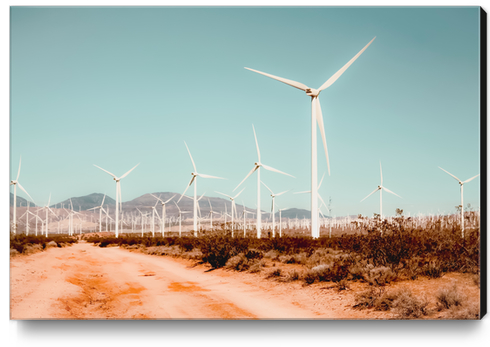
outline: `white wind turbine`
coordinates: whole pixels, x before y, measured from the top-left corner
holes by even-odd
[[[92,210],[99,209],[99,232],[102,232],[101,228],[102,218],[102,213],[103,209],[105,211],[103,208],[103,204],[105,200],[106,195],[104,193],[104,196],[100,206],[97,206],[87,210],[88,211]]]
[[[233,238],[234,224],[234,216],[237,216],[235,200],[243,191],[246,188],[243,188],[239,193],[232,197],[232,196],[219,192],[216,191],[216,193],[220,194],[227,197],[231,200],[231,228],[232,236]]]
[[[295,178],[293,176],[283,172],[261,163],[261,159],[259,147],[256,135],[254,126],[252,124],[254,134],[257,151],[258,157],[258,162],[254,162],[254,167],[248,174],[233,191],[235,191],[253,172],[257,171],[257,238],[261,238],[261,222],[260,199],[260,186],[261,182],[260,175],[260,168],[262,167],[267,170],[275,172]]]
[[[220,213],[213,211],[212,206],[208,197],[208,202],[210,206],[210,229],[212,232],[213,228],[213,221],[212,217],[213,213],[218,214]]]
[[[279,233],[279,237],[282,237],[282,225],[281,212],[284,210],[290,209],[288,208],[284,208],[277,210],[279,211],[280,225]]]
[[[326,81],[319,89],[310,88],[303,84],[298,82],[276,76],[256,70],[248,68],[247,69],[266,76],[301,90],[305,91],[307,95],[311,97],[312,110],[311,115],[311,128],[312,140],[311,144],[312,148],[311,155],[312,160],[311,173],[311,212],[311,218],[312,236],[316,238],[319,234],[318,229],[318,213],[312,212],[318,210],[317,187],[317,137],[316,122],[318,122],[322,138],[327,161],[328,171],[330,175],[330,169],[325,135],[322,112],[318,97],[321,91],[331,86],[346,70],[364,51],[374,40],[374,38],[358,53],[346,64]]]
[[[181,211],[178,205],[175,201],[173,201],[176,206],[177,206],[179,213],[179,218],[178,216],[179,222],[179,237],[181,237],[181,219],[182,221],[181,215],[187,213],[191,212],[189,211]]]
[[[381,163],[380,164],[380,170],[381,182],[380,184],[376,189],[363,199],[362,198],[361,202],[365,200],[365,199],[379,190],[380,194],[380,217],[381,221],[383,219],[382,208],[382,190],[384,190],[387,192],[397,196],[401,198],[400,196],[383,186],[383,179]]]
[[[279,196],[289,191],[284,191],[280,193],[276,194],[274,194],[270,188],[263,182],[261,183],[270,191],[272,199],[271,211],[272,215],[272,226],[273,232],[272,234],[274,238],[275,236],[275,197]]]
[[[49,218],[48,213],[48,209],[57,219],[58,217],[52,210],[49,206],[50,201],[51,193],[50,193],[47,205],[46,205],[39,210],[38,211],[45,209],[46,213],[46,217],[45,226],[46,227],[45,232],[47,238],[48,236]]]
[[[116,217],[115,224],[115,233],[116,239],[118,236],[119,212],[119,208],[121,207],[122,209],[122,201],[120,184],[120,180],[127,176],[130,172],[136,168],[139,164],[138,164],[131,169],[123,175],[120,177],[118,177],[106,170],[94,164],[96,167],[104,171],[113,177],[113,178],[116,182],[116,204],[115,219]]]
[[[161,227],[162,237],[164,237],[165,229],[166,210],[166,204],[172,200],[177,194],[174,195],[169,199],[165,201],[161,200],[161,198],[154,195],[150,193],[150,195],[151,195],[157,199],[162,205],[162,212]]]
[[[184,142],[190,157],[194,170],[195,171],[191,173],[192,177],[189,183],[181,196],[177,202],[178,203],[185,194],[188,188],[194,183],[194,194],[193,215],[193,227],[195,234],[196,238],[197,236],[197,177],[210,178],[221,179],[225,179],[223,178],[209,175],[200,173],[198,173],[196,167],[189,149],[187,145],[184,140]]]
[[[464,184],[469,182],[480,175],[481,174],[478,174],[469,179],[465,181],[462,181],[458,178],[452,174],[440,167],[439,168],[444,171],[451,176],[457,180],[460,185],[461,203],[461,221],[462,237],[464,237],[464,214],[463,195],[463,186]]]
[[[14,234],[15,234],[17,229],[16,208],[17,192],[16,193],[17,185],[18,185],[21,190],[25,192],[32,202],[35,202],[32,198],[22,186],[19,181],[20,172],[21,166],[21,156],[20,158],[18,172],[17,176],[15,180],[11,180],[10,185],[14,185],[14,189],[13,216],[13,225],[12,229]]]

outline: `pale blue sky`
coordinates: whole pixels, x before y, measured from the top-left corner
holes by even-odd
[[[459,184],[436,166],[440,166],[464,180],[480,173],[479,56],[479,7],[437,8],[52,8],[12,7],[11,12],[11,175],[15,177],[22,154],[21,183],[38,204],[45,204],[51,191],[51,203],[96,192],[107,193],[115,199],[115,185],[110,176],[94,167],[94,163],[120,176],[138,163],[142,164],[121,182],[123,202],[151,192],[166,191],[182,193],[191,176],[192,166],[183,141],[187,142],[199,172],[227,178],[227,180],[199,179],[198,194],[218,196],[214,191],[230,193],[250,170],[257,158],[252,129],[255,124],[263,163],[294,175],[296,179],[262,170],[262,179],[274,192],[310,190],[310,99],[301,91],[244,69],[244,66],[294,80],[317,89],[374,37],[378,38],[340,78],[320,95],[332,173],[326,178],[319,192],[325,200],[332,198],[333,215],[360,214],[371,216],[379,211],[379,194],[359,202],[379,185],[379,160],[383,166],[384,185],[404,199],[383,193],[383,213],[390,216],[398,206],[408,213],[451,213],[459,202]],[[309,195],[284,194],[275,200],[279,207],[310,208]],[[256,175],[249,178],[238,202],[253,208],[256,202]],[[480,177],[465,185],[465,203],[479,207]],[[319,179],[328,168],[318,132]],[[265,210],[271,203],[264,187],[261,202]]]

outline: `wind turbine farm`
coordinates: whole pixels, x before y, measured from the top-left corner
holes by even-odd
[[[13,319],[187,319],[199,318],[416,319],[481,319],[480,295],[481,209],[485,204],[480,177],[486,178],[486,167],[481,164],[481,124],[479,8],[261,8],[138,7],[132,8],[13,7],[11,12],[10,189],[9,223]],[[81,287],[77,297],[61,284],[51,299],[34,309],[27,289],[31,282],[29,257],[36,260],[36,272],[49,267],[47,280]],[[465,294],[464,304],[452,308],[440,302],[443,290]],[[410,297],[414,309],[407,313],[395,298],[383,312],[383,287],[392,298]],[[428,280],[433,282],[426,302],[417,295]],[[459,196],[451,186],[447,174],[460,184]],[[301,103],[296,88],[308,95],[310,103]],[[345,312],[332,300],[339,294]],[[129,293],[142,305],[132,308]],[[295,286],[289,298],[285,294],[287,285]],[[279,87],[275,80],[294,88]]]

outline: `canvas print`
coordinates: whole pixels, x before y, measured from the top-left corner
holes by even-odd
[[[480,7],[37,7],[19,6],[10,8],[10,320],[156,320],[191,319],[430,320],[479,319],[483,316],[481,266],[482,245],[480,232],[481,184],[481,68],[482,30],[487,17]]]

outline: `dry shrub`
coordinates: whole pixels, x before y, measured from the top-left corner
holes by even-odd
[[[413,295],[411,291],[407,288],[403,287],[395,293],[396,297],[393,301],[392,305],[396,318],[403,319],[408,319],[419,318],[430,313],[427,308],[429,301],[425,298],[420,299]]]
[[[12,257],[17,255],[20,254],[16,249],[11,248],[10,251],[10,256]]]
[[[445,317],[445,318],[449,319],[464,320],[476,320],[480,318],[480,312],[479,305],[477,304],[469,304],[471,305],[463,306],[464,307],[458,306],[452,306],[448,311]]]
[[[280,267],[269,272],[266,276],[266,278],[277,278],[282,276],[282,270]]]
[[[336,283],[335,287],[340,293],[340,291],[349,289],[349,285],[348,280],[344,278]]]
[[[462,306],[466,299],[464,295],[460,293],[455,282],[451,286],[447,286],[440,289],[436,295],[437,303],[437,309],[440,311],[444,309],[449,309],[453,307]]]
[[[261,272],[263,267],[265,267],[265,262],[262,260],[258,260],[260,261],[254,261],[252,265],[250,265],[249,270],[250,273],[256,273]]]
[[[369,283],[372,285],[375,285],[382,286],[395,280],[397,277],[396,275],[390,268],[382,266],[377,267],[373,268],[372,269],[365,273],[364,279]]]
[[[276,250],[272,249],[265,253],[264,256],[266,258],[268,258],[272,260],[277,260],[279,256],[279,252]]]
[[[292,282],[298,280],[302,278],[302,273],[295,269],[289,271],[286,276],[283,280],[285,282]]]
[[[244,271],[249,269],[249,263],[247,258],[245,257],[244,253],[241,253],[236,256],[230,258],[226,263],[225,268],[232,269],[238,271]]]
[[[366,309],[375,307],[378,300],[380,299],[384,292],[384,288],[372,287],[368,289],[360,292],[355,295],[355,305],[352,307],[359,309]]]

